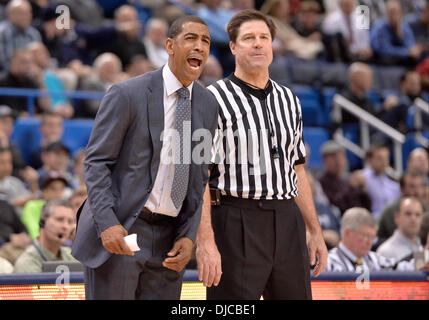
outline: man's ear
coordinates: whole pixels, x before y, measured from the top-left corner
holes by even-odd
[[[169,55],[173,55],[174,53],[173,47],[174,41],[173,39],[169,38],[167,38],[165,44],[165,48],[167,52]]]
[[[232,41],[231,40],[229,44],[231,52],[233,55],[235,55],[235,51],[236,43]]]

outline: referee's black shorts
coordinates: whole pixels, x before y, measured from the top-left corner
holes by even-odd
[[[207,288],[207,300],[233,299],[240,300],[258,300],[262,295],[264,299],[312,299],[310,279],[310,270],[308,253],[306,243],[305,224],[301,213],[294,200],[252,200],[227,196],[221,198],[221,206],[212,206],[212,222],[216,243],[222,257],[222,277],[218,286]]]

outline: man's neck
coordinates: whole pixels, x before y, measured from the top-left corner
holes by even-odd
[[[409,240],[412,244],[417,245],[418,245],[418,239],[416,235],[412,235],[408,234],[402,230],[399,230],[398,228],[399,233],[404,237]]]
[[[355,96],[359,98],[363,98],[365,96],[365,92],[363,92],[358,88],[352,85],[349,88],[350,92]]]
[[[236,69],[234,73],[235,76],[241,80],[252,86],[256,88],[263,89],[265,88],[269,80],[269,78],[268,69],[266,72],[262,73],[248,73],[241,71],[243,70]]]
[[[59,245],[55,243],[55,244],[49,241],[43,236],[41,235],[39,238],[39,242],[41,246],[42,246],[54,254],[54,256],[58,257],[59,255],[60,249],[60,245]]]

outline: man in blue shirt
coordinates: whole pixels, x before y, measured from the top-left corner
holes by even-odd
[[[380,20],[376,22],[370,32],[370,43],[380,63],[410,64],[411,65],[415,64],[420,59],[422,52],[422,46],[416,43],[412,30],[403,20],[403,16],[401,4],[398,0],[389,0],[386,4],[386,10],[387,20]]]

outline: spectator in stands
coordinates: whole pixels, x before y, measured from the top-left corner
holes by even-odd
[[[86,186],[82,186],[74,191],[69,200],[72,207],[75,213],[77,213],[78,210],[86,199],[87,197],[87,193]]]
[[[50,200],[43,207],[40,219],[40,236],[33,241],[33,245],[29,246],[25,252],[19,257],[15,264],[14,269],[14,273],[38,273],[42,272],[42,268],[43,262],[50,261],[76,261],[71,255],[71,249],[63,246],[71,233],[76,222],[75,214],[67,201],[61,200]]]
[[[300,36],[311,39],[318,40],[318,41],[322,40],[321,19],[321,8],[320,4],[316,1],[311,0],[307,0],[301,2],[300,8],[298,12],[295,20],[290,23]]]
[[[314,197],[314,201],[316,208],[317,215],[321,226],[324,240],[328,249],[328,250],[332,248],[337,246],[340,240],[339,234],[340,228],[339,218],[340,216],[338,209],[332,205],[320,202]],[[315,180],[311,173],[307,172],[307,176],[314,196],[314,187]]]
[[[0,258],[6,259],[8,261],[13,265],[19,256],[31,242],[31,238],[29,236],[25,227],[21,221],[17,213],[11,205],[7,201],[0,200]]]
[[[73,185],[77,186],[76,187],[76,188],[80,188],[85,187],[84,174],[84,167],[85,153],[85,149],[82,148],[77,151],[74,156],[73,171],[74,177],[75,179]]]
[[[47,90],[57,92],[54,94],[50,94],[49,97],[50,98],[49,109],[44,111],[49,111],[60,114],[63,118],[70,118],[74,115],[74,110],[65,94],[66,90],[64,85],[61,79],[50,65],[51,57],[49,52],[43,43],[35,42],[29,44],[28,48],[32,54],[33,61],[34,61],[39,79],[38,83],[42,83],[42,87]]]
[[[136,55],[131,58],[130,62],[126,68],[125,71],[128,77],[130,78],[138,76],[143,74],[147,72],[153,71],[156,69],[154,65],[145,57],[141,55]]]
[[[255,9],[255,0],[232,0],[232,9],[235,13],[236,12],[247,9]]]
[[[369,61],[372,57],[373,53],[369,41],[369,32],[367,29],[358,27],[358,17],[356,14],[356,7],[355,0],[339,0],[339,9],[331,13],[324,19],[322,27],[324,33],[335,38],[338,34],[342,36],[345,41],[346,47],[345,62],[360,60],[358,61]]]
[[[371,199],[371,212],[376,219],[380,218],[382,209],[389,203],[399,197],[400,193],[399,184],[388,177],[386,173],[389,163],[390,151],[386,146],[380,145],[373,145],[367,153],[366,157],[367,165],[363,171],[366,181],[366,189]]]
[[[425,57],[429,56],[429,1],[425,0],[426,4],[422,11],[418,13],[414,13],[407,17],[407,21],[412,31],[416,41],[416,43],[421,45],[423,49],[423,56]]]
[[[402,199],[411,197],[419,199],[421,201],[424,196],[425,180],[425,176],[417,172],[413,171],[407,171],[400,177],[400,185],[401,197],[399,197],[390,203],[386,206],[384,208],[380,216],[381,216],[379,223],[379,228],[377,232],[377,236],[380,244],[392,235],[397,227],[397,226],[394,220],[395,213],[399,211],[399,205]],[[429,209],[425,205],[423,209]]]
[[[426,0],[399,0],[400,3],[403,9],[404,15],[404,16],[418,12],[420,12],[424,9],[425,3]]]
[[[17,207],[23,207],[27,201],[35,198],[39,190],[38,186],[37,181],[38,176],[34,169],[28,176],[30,179],[26,182],[30,185],[30,190],[28,190],[23,182],[19,179],[15,177],[11,176],[12,172],[12,154],[9,148],[0,148],[0,199],[7,201],[15,207],[16,207],[19,215],[21,211]]]
[[[427,151],[423,148],[419,147],[421,148],[416,148],[412,150],[408,157],[407,162],[407,170],[409,171],[413,171],[422,174],[422,175],[427,177],[429,174],[429,155]]]
[[[224,71],[229,74],[234,71],[235,65],[234,58],[230,51],[228,35],[226,31],[226,27],[229,21],[235,13],[235,11],[222,6],[222,0],[201,0],[202,5],[199,8],[196,14],[206,22],[210,30],[211,42],[211,51],[219,60]]]
[[[157,18],[150,18],[146,25],[146,30],[145,35],[143,39],[147,54],[147,56],[151,63],[157,68],[162,67],[168,60],[168,55],[165,49],[165,42],[167,38],[168,26],[167,22],[165,20]]]
[[[369,65],[360,62],[356,62],[351,64],[348,71],[348,79],[349,77],[348,87],[340,92],[344,97],[366,111],[375,116],[380,116],[372,100],[367,96],[373,84],[373,72]],[[357,117],[348,112],[342,111],[341,114],[341,123],[337,123],[336,125],[358,123],[359,121]]]
[[[20,239],[21,235],[29,237],[25,227],[20,220],[18,215],[13,207],[6,201],[0,199],[0,246],[2,246],[6,243],[11,242],[20,242]]]
[[[65,5],[69,8],[72,19],[80,23],[93,26],[101,26],[108,23],[105,20],[103,11],[99,4],[96,0],[54,0],[52,1],[56,6],[61,5]]]
[[[41,37],[38,31],[31,26],[32,16],[31,6],[27,0],[12,0],[6,5],[7,20],[0,23],[0,71],[7,70],[11,59],[16,49],[23,48],[28,44],[35,41],[41,42]]]
[[[200,76],[199,80],[203,85],[207,87],[208,86],[223,78],[223,70],[221,65],[216,57],[212,55],[210,55],[207,60],[206,64],[203,71]]]
[[[389,113],[383,116],[383,120],[391,126],[398,129],[405,134],[409,129],[406,124],[407,115],[411,106],[413,105],[415,99],[421,97],[422,92],[421,87],[421,79],[419,73],[415,71],[406,71],[400,78],[400,93],[399,97],[395,94],[387,96],[384,104]],[[429,117],[425,114],[423,114],[423,123],[429,121]]]
[[[58,175],[66,179],[68,185],[72,188],[76,187],[74,184],[75,178],[73,174],[69,171],[70,157],[70,149],[61,142],[57,141],[50,144],[46,146],[43,150],[41,155],[42,161],[42,167],[38,170],[39,178],[39,185],[42,186],[43,180],[47,177],[51,175]]]
[[[429,93],[429,57],[427,57],[416,66],[416,71],[420,74],[421,78],[422,91]]]
[[[205,21],[209,27],[212,45],[217,44],[222,44],[226,45],[229,44],[229,39],[228,35],[226,31],[226,27],[229,21],[234,14],[234,11],[223,8],[220,0],[201,0],[202,4],[197,13],[197,15]]]
[[[417,198],[407,197],[401,200],[398,210],[394,217],[397,228],[391,237],[389,238],[378,247],[377,253],[387,258],[392,258],[397,261],[408,260],[412,260],[414,252],[424,250],[420,242],[419,233],[424,210],[422,204]]]
[[[346,170],[347,162],[344,148],[334,141],[330,140],[322,145],[321,150],[324,166],[324,171],[322,175],[319,179],[323,189],[331,204],[339,208],[342,213],[349,208],[360,205],[359,206],[370,208],[371,204],[371,200],[365,189],[365,180],[362,176],[362,174],[354,173],[352,181],[354,182],[352,186],[344,176]]]
[[[75,214],[77,214],[77,213],[79,209],[87,198],[87,194],[86,185],[85,187],[81,187],[75,190],[74,191],[69,200]],[[69,238],[72,244],[73,240],[74,241],[76,233],[76,225],[75,225]]]
[[[30,164],[33,168],[38,169],[42,166],[42,161],[41,157],[42,151],[45,147],[54,142],[60,141],[64,131],[63,117],[59,114],[51,112],[44,112],[41,117],[41,121],[38,129],[41,135],[41,139],[39,147],[31,153],[30,158]]]
[[[341,243],[335,248],[330,250],[328,256],[327,271],[346,272],[356,272],[373,271],[392,270],[409,271],[414,270],[414,261],[408,261],[398,262],[394,259],[386,258],[373,251],[370,251],[374,240],[376,236],[376,221],[368,210],[356,207],[347,210],[344,214],[341,221]]]
[[[41,185],[42,193],[42,197],[38,199],[28,201],[24,207],[22,215],[21,220],[25,226],[31,238],[34,239],[39,235],[39,222],[42,210],[42,208],[46,201],[57,199],[57,200],[64,199],[65,191],[68,184],[65,178],[59,175],[51,174],[50,176],[46,176],[42,181]]]
[[[260,11],[271,17],[276,27],[276,34],[277,44],[273,41],[273,49],[278,54],[282,54],[289,53],[294,55],[299,58],[306,59],[315,59],[323,49],[323,45],[320,40],[313,40],[302,37],[291,27],[289,20],[289,4],[288,0],[269,0],[264,3]]]
[[[13,132],[15,116],[16,116],[15,112],[8,106],[4,105],[0,105],[0,147],[4,148],[8,148],[11,150],[12,154],[13,168],[12,175],[16,177],[20,177],[19,172],[20,170],[24,169],[26,165],[21,153],[20,149],[11,141],[11,137]]]
[[[395,64],[401,65],[406,64],[411,65],[415,65],[420,58],[423,50],[422,46],[416,43],[413,33],[408,24],[403,21],[403,16],[401,4],[398,0],[388,0],[386,3],[387,20],[383,19],[377,21],[371,29],[370,34],[370,40],[371,46],[375,53],[378,63],[386,64],[390,65]]]
[[[127,29],[123,28],[116,38],[117,39],[108,45],[101,51],[106,52],[110,52],[118,56],[124,68],[127,68],[130,63],[133,56],[138,55],[147,56],[146,49],[140,35],[141,31],[141,25],[138,19],[138,14],[136,9],[130,5],[124,5],[115,10],[115,23],[124,25],[128,24],[129,26]]]
[[[122,71],[122,65],[118,57],[111,53],[103,53],[96,58],[93,66],[94,70],[93,74],[83,79],[79,90],[106,92],[111,85],[125,79],[126,75]],[[80,117],[86,117],[95,118],[101,100],[83,100],[79,113]]]
[[[10,63],[9,70],[7,73],[0,77],[0,87],[24,88],[29,89],[39,89],[40,85],[37,81],[36,73],[34,68],[35,66],[33,62],[31,53],[26,49],[21,48],[14,51]],[[27,97],[4,96],[0,96],[0,104],[4,104],[7,105],[17,112],[20,117],[24,117],[28,116],[27,107]],[[42,110],[46,108],[47,104],[46,99],[38,98],[35,104]]]

